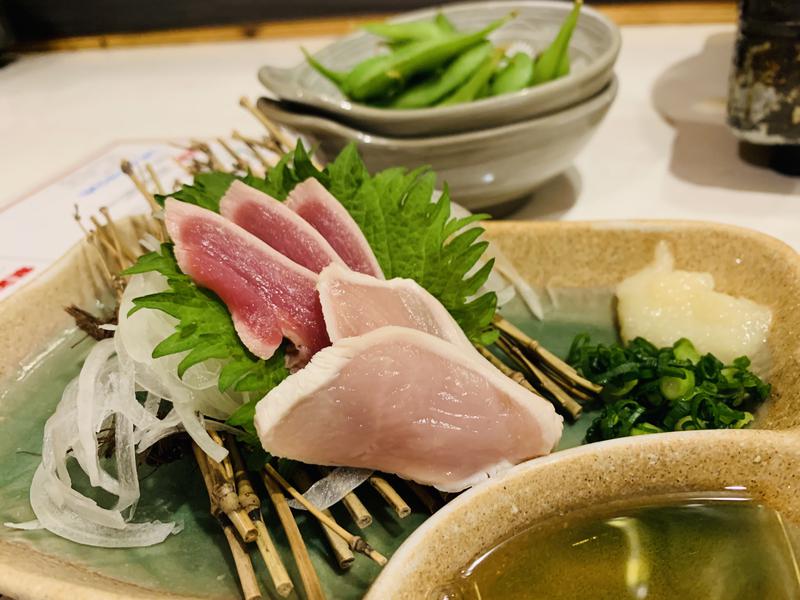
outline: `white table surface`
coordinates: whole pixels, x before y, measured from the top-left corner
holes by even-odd
[[[724,106],[734,27],[722,26],[648,26],[623,28],[623,47],[617,69],[621,83],[620,95],[597,133],[569,172],[544,187],[516,214],[516,218],[571,219],[671,218],[713,220],[753,227],[780,238],[800,250],[800,178],[783,177],[767,169],[748,164],[738,157],[737,142],[724,126]],[[262,63],[289,65],[301,60],[300,43],[313,51],[330,41],[326,38],[260,40],[226,43],[67,52],[25,56],[0,71],[0,209],[119,140],[180,138],[228,135],[233,128],[256,134],[261,128],[237,103],[241,94],[254,98],[262,92],[255,73]]]

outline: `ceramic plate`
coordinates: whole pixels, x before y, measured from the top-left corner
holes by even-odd
[[[746,230],[709,224],[669,222],[561,223],[507,222],[488,224],[487,231],[527,279],[540,289],[547,285],[551,295],[544,322],[533,321],[518,303],[507,307],[508,316],[555,351],[563,354],[574,332],[589,331],[598,340],[614,340],[612,293],[614,283],[648,263],[658,240],[670,242],[678,267],[713,272],[720,291],[743,294],[775,311],[769,342],[773,396],[755,420],[758,429],[785,430],[799,426],[798,385],[800,354],[796,332],[800,330],[800,262],[794,252],[776,240]],[[208,516],[206,495],[193,463],[181,459],[145,474],[140,515],[162,519],[171,514],[184,523],[185,531],[152,548],[113,550],[83,547],[41,531],[21,532],[0,527],[0,592],[18,600],[140,598],[233,598],[239,592],[225,542],[215,522]],[[42,276],[0,304],[0,375],[4,380],[0,402],[0,522],[32,519],[26,493],[40,450],[42,428],[69,378],[75,375],[90,344],[72,329],[61,307],[73,303],[88,307],[106,298],[94,255],[81,243]],[[691,480],[680,461],[671,461],[676,446],[718,449],[705,455],[700,466],[710,479],[725,477],[738,445],[765,474],[758,484],[778,497],[797,496],[797,457],[784,452],[781,440],[787,434],[744,431],[651,436],[589,446],[530,462],[513,473],[546,471],[546,475],[522,476],[519,490],[536,481],[538,495],[553,502],[528,501],[524,515],[532,517],[550,510],[566,495],[557,488],[565,481],[581,482],[597,463],[640,454],[658,466],[655,480],[643,468],[629,469],[617,478],[600,477],[589,486],[576,483],[570,496],[577,505],[610,496],[625,481],[632,490],[650,481],[680,483]],[[402,482],[393,481],[415,510],[407,519],[398,519],[369,486],[358,491],[376,519],[362,534],[382,552],[398,556],[390,561],[379,590],[400,590],[397,573],[416,577],[412,551],[396,549],[429,516]],[[378,574],[378,567],[358,558],[350,571],[341,574],[331,562],[318,529],[300,515],[298,519],[329,598],[360,598]],[[498,485],[491,483],[459,498],[419,534],[437,530],[464,540],[446,523],[482,494],[498,496]],[[561,446],[577,445],[583,434],[580,427],[570,427]],[[297,581],[280,527],[272,527],[287,564]],[[257,556],[253,555],[264,589],[272,591]],[[763,453],[753,455],[748,440],[759,437]],[[475,547],[465,543],[452,554],[457,558]],[[487,504],[484,526],[499,504]],[[501,517],[497,533],[515,524]],[[126,232],[137,237],[135,222],[126,223]],[[345,514],[337,511],[343,525],[355,529]],[[424,573],[409,581],[427,581]],[[267,521],[274,524],[274,516],[267,510]]]

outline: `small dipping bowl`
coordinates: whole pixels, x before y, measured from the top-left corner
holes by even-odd
[[[774,509],[791,522],[800,522],[800,431],[729,430],[656,434],[601,442],[564,451],[520,465],[503,476],[476,487],[453,500],[415,531],[398,549],[365,596],[365,600],[432,600],[474,559],[503,540],[538,523],[560,518],[575,511],[618,501],[642,499],[674,493],[723,491],[729,489],[748,495]]]

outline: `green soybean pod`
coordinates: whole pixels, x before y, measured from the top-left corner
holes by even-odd
[[[488,42],[482,42],[469,49],[450,63],[441,75],[434,75],[402,92],[391,104],[391,108],[405,109],[420,108],[432,105],[454,90],[471,76],[481,65],[491,52],[493,46]]]
[[[495,76],[492,80],[490,90],[490,95],[494,96],[517,91],[527,87],[533,73],[533,60],[530,55],[524,52],[517,52],[499,72]]]
[[[447,17],[444,13],[438,12],[434,20],[436,24],[443,33],[454,33],[457,31],[454,25]]]
[[[442,30],[438,24],[434,21],[411,21],[413,22],[390,23],[373,23],[363,26],[363,29],[373,34],[386,39],[392,42],[401,42],[416,41],[437,38],[447,34],[448,32]]]
[[[355,76],[353,72],[349,73],[343,84],[352,100],[365,101],[382,97],[414,75],[433,71],[464,51],[484,39],[487,35],[507,22],[515,13],[511,14],[492,23],[480,30],[472,32],[451,34],[439,38],[415,42],[390,55],[393,59],[385,64],[376,65],[370,69],[366,69]]]
[[[535,85],[552,80],[569,72],[569,61],[568,52],[570,39],[577,23],[583,0],[575,0],[573,8],[566,18],[554,40],[549,47],[542,52],[535,61],[534,71],[529,85]]]
[[[350,93],[347,83],[348,78],[357,77],[365,71],[376,68],[388,63],[391,59],[391,54],[386,54],[376,55],[368,58],[359,63],[348,72],[342,72],[333,70],[326,67],[319,62],[304,49],[302,49],[308,62],[315,70],[335,84],[341,90],[343,94],[349,97]]]
[[[502,49],[494,49],[490,56],[488,56],[477,70],[459,89],[439,103],[439,106],[447,106],[462,103],[469,102],[476,99],[485,85],[489,82],[496,68],[505,53]]]
[[[316,71],[336,85],[341,89],[348,75],[348,73],[333,70],[326,67],[317,60],[302,46],[301,50],[309,64]]]
[[[377,68],[381,69],[390,64],[393,59],[393,54],[381,54],[370,57],[360,62],[347,73],[344,81],[340,87],[346,95],[351,96],[349,85],[349,81],[360,78],[363,73],[367,73]]]

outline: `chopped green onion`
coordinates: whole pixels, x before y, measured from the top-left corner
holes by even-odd
[[[567,362],[586,378],[603,386],[599,399],[601,411],[587,431],[586,442],[665,431],[708,429],[733,429],[745,427],[753,420],[753,410],[770,394],[770,386],[750,370],[750,360],[741,356],[727,366],[711,354],[701,355],[688,339],[680,339],[672,347],[658,348],[647,340],[636,338],[627,344],[593,345],[588,335],[582,334],[575,337],[568,353]]]
[[[682,338],[673,345],[673,350],[675,358],[679,360],[685,360],[693,364],[697,364],[701,357],[691,342],[687,338]]]
[[[669,400],[675,400],[689,395],[693,390],[695,386],[695,381],[694,372],[683,368],[682,373],[683,377],[669,376],[662,377],[660,380],[659,388],[662,395]]]

